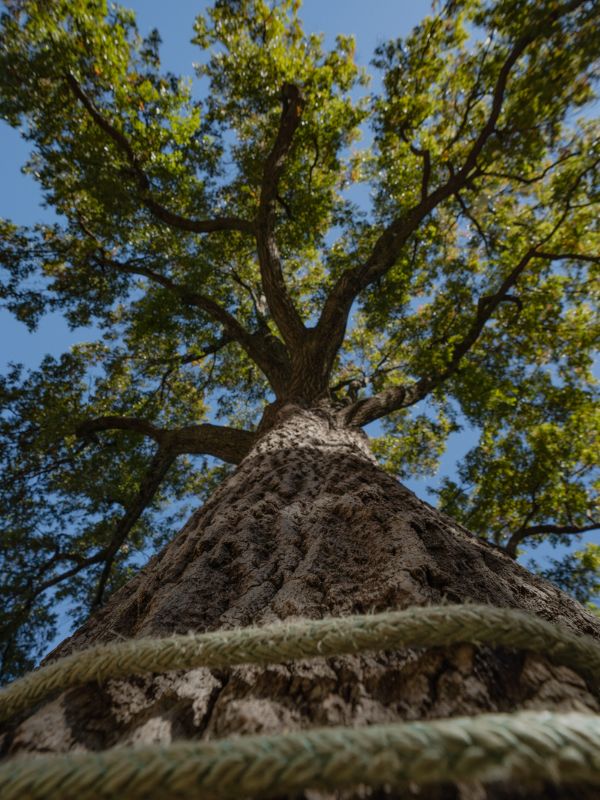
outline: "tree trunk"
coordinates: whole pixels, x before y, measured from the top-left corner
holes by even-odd
[[[524,609],[583,633],[600,635],[600,622],[553,585],[532,575],[492,545],[484,543],[422,501],[377,466],[362,432],[336,426],[336,415],[326,410],[305,411],[289,404],[278,411],[272,425],[234,473],[192,517],[180,534],[78,631],[52,654],[52,658],[100,641],[262,624],[285,618],[317,618],[429,604],[475,602]],[[566,667],[552,666],[544,657],[482,646],[460,645],[423,651],[402,651],[297,662],[282,666],[236,668],[226,671],[201,669],[87,686],[67,693],[47,703],[4,735],[4,752],[103,749],[118,744],[169,742],[176,738],[215,738],[235,733],[272,732],[321,725],[356,725],[404,719],[425,719],[527,708],[599,711],[598,701],[582,678]],[[583,789],[540,787],[521,794],[517,787],[446,786],[420,791],[414,787],[393,796],[429,798],[593,797]]]

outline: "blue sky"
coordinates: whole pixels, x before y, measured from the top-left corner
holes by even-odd
[[[307,32],[324,32],[327,45],[333,46],[337,33],[354,34],[357,44],[356,56],[359,64],[367,66],[377,45],[386,39],[405,34],[430,10],[430,0],[369,0],[304,0],[301,14]],[[204,0],[130,0],[124,4],[136,11],[141,32],[146,35],[154,26],[159,29],[163,42],[161,53],[164,66],[175,73],[193,76],[193,62],[199,58],[199,51],[190,43],[194,16],[208,4]],[[30,224],[52,217],[52,211],[40,207],[40,192],[31,177],[22,174],[21,168],[28,155],[27,144],[4,123],[0,121],[0,172],[2,179],[0,194],[0,215],[21,224]],[[8,361],[19,361],[34,368],[45,353],[58,354],[74,343],[86,340],[92,332],[81,329],[70,331],[59,315],[48,315],[34,333],[30,333],[7,313],[0,310],[1,369]],[[440,475],[453,473],[457,459],[474,443],[474,434],[467,429],[453,436],[441,463]],[[425,486],[436,482],[428,479],[409,482],[411,488],[426,499]],[[536,550],[535,555],[541,562],[548,553],[557,554],[544,545]]]

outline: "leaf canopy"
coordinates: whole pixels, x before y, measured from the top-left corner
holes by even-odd
[[[60,310],[72,327],[93,325],[98,338],[30,371],[12,364],[0,382],[0,458],[6,478],[0,491],[4,677],[26,670],[56,631],[56,602],[70,601],[81,618],[167,538],[190,501],[206,495],[250,447],[263,412],[275,402],[328,403],[346,424],[360,426],[382,419],[374,447],[386,467],[403,478],[434,473],[449,436],[467,422],[479,432],[479,442],[438,491],[441,508],[515,556],[522,541],[549,537],[555,544],[598,526],[594,484],[600,423],[594,396],[593,353],[598,337],[600,128],[594,117],[600,47],[600,6],[590,0],[453,0],[437,7],[406,37],[380,45],[373,61],[376,91],[355,61],[353,37],[339,35],[334,50],[325,50],[322,36],[304,33],[298,0],[219,0],[196,20],[197,83],[161,70],[159,32],[141,38],[132,12],[103,0],[10,0],[0,20],[0,114],[31,143],[27,169],[37,180],[56,221],[24,228],[4,219],[0,224],[1,301],[32,330],[47,311]],[[588,549],[555,567],[555,579],[585,601],[598,589],[598,553]]]

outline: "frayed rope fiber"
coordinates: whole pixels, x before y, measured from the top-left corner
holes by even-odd
[[[143,800],[235,798],[257,795],[267,797],[308,788],[330,790],[359,785],[374,787],[404,785],[409,781],[425,784],[460,781],[543,781],[600,783],[600,717],[578,713],[524,712],[374,726],[354,729],[334,728],[264,736],[254,735],[212,742],[182,742],[165,747],[116,748],[99,753],[76,753],[48,756],[21,756],[0,767],[0,796],[5,800],[46,800],[120,798]]]
[[[570,666],[594,683],[600,681],[600,644],[590,637],[577,635],[563,628],[523,612],[482,605],[448,605],[433,607],[414,607],[403,611],[275,624],[259,628],[249,628],[148,639],[135,639],[92,647],[79,651],[41,668],[14,682],[0,692],[0,721],[32,706],[50,694],[93,681],[102,682],[108,679],[199,667],[221,668],[235,665],[280,663],[302,658],[332,656],[403,647],[422,647],[443,646],[461,642],[501,646],[541,653],[558,663]]]

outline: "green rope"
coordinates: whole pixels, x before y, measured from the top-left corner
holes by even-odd
[[[293,659],[358,653],[370,650],[386,650],[409,646],[416,647],[444,646],[460,642],[479,643],[527,650],[544,654],[556,662],[570,666],[596,682],[600,674],[600,644],[590,637],[576,635],[565,629],[523,612],[486,606],[467,605],[449,606],[418,607],[396,612],[276,624],[260,628],[249,628],[202,634],[179,635],[154,639],[135,639],[93,647],[72,654],[31,673],[0,691],[0,720],[34,705],[51,693],[95,681],[159,672],[200,667],[226,667],[245,663],[262,664],[287,662]]]
[[[461,781],[579,781],[600,784],[600,716],[523,712],[515,714],[485,715],[424,722],[413,722],[354,729],[334,728],[264,736],[247,736],[223,741],[174,743],[169,747],[116,748],[103,752],[17,758],[0,767],[0,796],[5,800],[46,800],[120,798],[131,800],[166,800],[170,798],[232,798],[258,795],[265,797],[307,789],[341,789],[359,784],[374,787],[406,784],[409,780],[422,784]]]
[[[14,758],[0,766],[0,797],[4,800],[50,800],[74,797],[80,800],[121,797],[134,798],[225,798],[257,795],[266,796],[305,789],[341,789],[359,784],[376,787],[388,784],[521,780],[581,781],[600,784],[600,715],[519,712],[511,715],[490,715],[349,729],[322,729],[270,736],[249,736],[210,742],[182,742],[166,747],[116,748],[102,752]],[[589,637],[576,635],[558,626],[519,611],[483,606],[414,607],[405,611],[275,625],[202,634],[133,640],[92,647],[59,660],[23,677],[0,692],[0,719],[5,719],[56,692],[92,681],[195,667],[224,667],[246,663],[263,664],[405,647],[441,646],[464,642],[524,649],[544,654],[556,662],[569,665],[596,683],[600,674],[600,644]]]

